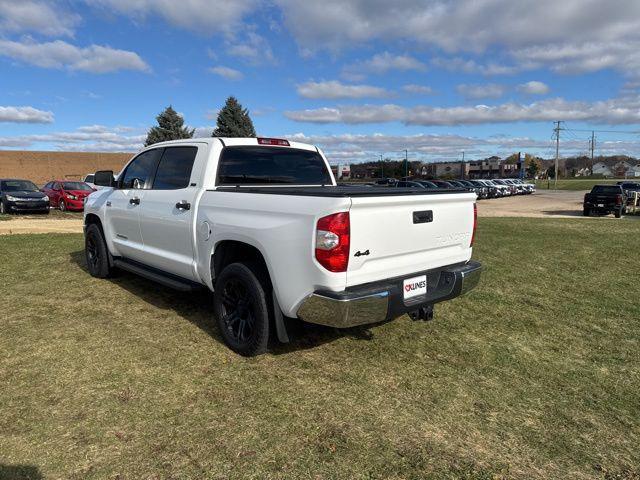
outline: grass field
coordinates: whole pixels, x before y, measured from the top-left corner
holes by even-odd
[[[557,184],[557,188],[561,190],[591,190],[592,187],[597,184],[615,184],[622,179],[560,179],[559,177]],[[536,185],[538,189],[554,188],[554,181],[551,179],[550,181],[544,180],[537,180]]]
[[[628,222],[571,220],[482,218],[474,256],[487,266],[483,282],[471,295],[438,306],[434,322],[411,322],[407,317],[371,328],[343,332],[311,326],[295,329],[293,342],[255,359],[240,358],[223,346],[212,322],[209,296],[177,293],[124,273],[114,280],[95,280],[84,271],[81,235],[0,236],[0,313],[0,478],[145,479],[228,478],[560,479],[638,479],[640,475],[640,290],[627,239],[637,234],[637,225]]]

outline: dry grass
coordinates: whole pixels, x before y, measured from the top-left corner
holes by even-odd
[[[0,478],[117,478],[121,479],[244,478],[514,478],[637,479],[640,472],[640,313],[637,265],[628,240],[638,233],[630,222],[592,222],[540,219],[482,219],[475,256],[487,265],[483,283],[472,295],[438,306],[433,323],[412,322],[406,317],[384,325],[342,332],[307,325],[295,330],[293,342],[257,359],[242,359],[223,346],[212,323],[208,296],[179,294],[127,274],[110,281],[93,280],[83,269],[81,235],[12,236],[0,238],[1,317],[0,354]]]

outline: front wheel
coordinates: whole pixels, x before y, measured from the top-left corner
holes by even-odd
[[[59,208],[62,212],[66,211],[66,206],[64,201],[63,200],[59,200]]]
[[[615,216],[615,218],[621,218],[621,217],[623,213],[623,207],[620,207],[622,208],[616,210],[614,214]]]
[[[0,200],[0,214],[5,214],[7,213],[7,209],[5,204],[4,201]]]
[[[584,216],[588,217],[590,214],[590,209],[585,207],[583,210],[583,216]]]
[[[108,252],[106,243],[100,227],[96,224],[90,224],[87,228],[85,236],[85,253],[86,261],[89,272],[93,277],[100,278],[106,278],[110,276],[112,272],[112,268],[109,264]]]
[[[260,281],[258,267],[241,263],[233,263],[224,268],[216,280],[214,291],[214,311],[220,331],[225,342],[231,349],[243,356],[254,356],[266,352],[268,344],[270,319],[268,297],[264,283]]]

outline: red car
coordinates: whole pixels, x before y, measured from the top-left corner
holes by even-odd
[[[90,194],[96,190],[92,188],[84,182],[74,181],[55,180],[48,183],[40,190],[50,197],[50,204],[53,208],[57,207],[62,211],[70,210],[71,211],[83,211],[85,198]]]

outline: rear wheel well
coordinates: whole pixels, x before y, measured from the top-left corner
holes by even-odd
[[[221,242],[217,245],[211,261],[211,270],[212,280],[215,285],[215,275],[220,273],[226,266],[236,262],[240,262],[257,266],[262,272],[255,272],[261,274],[263,280],[267,280],[269,288],[271,285],[268,269],[263,256],[259,250],[253,246],[243,242],[227,240]]]

